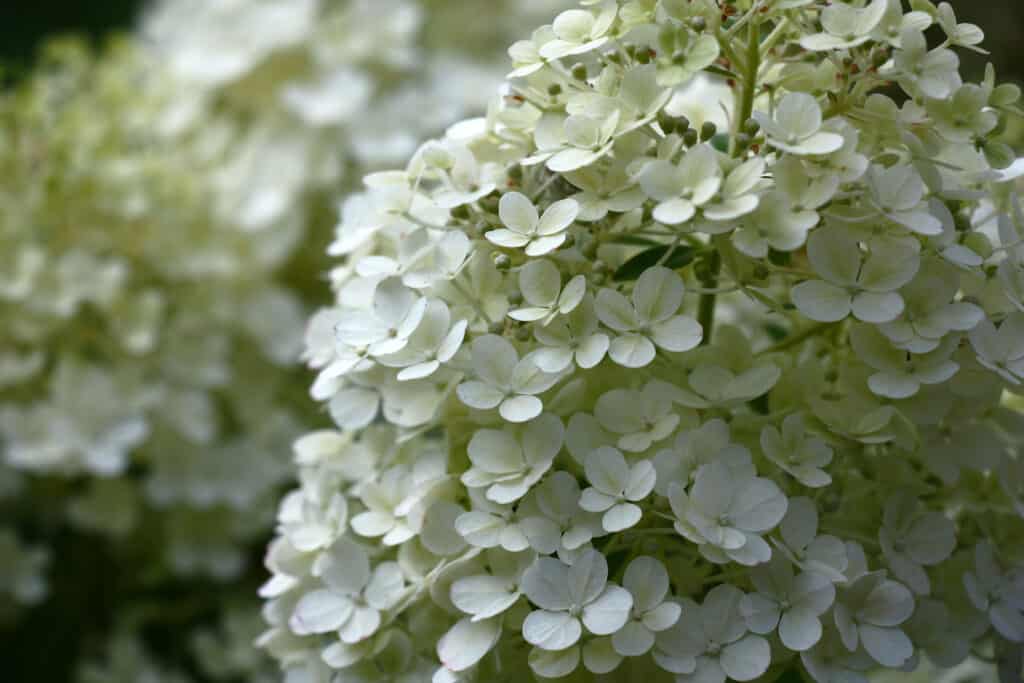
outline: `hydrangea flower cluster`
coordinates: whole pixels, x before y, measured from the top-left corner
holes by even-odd
[[[102,544],[147,592],[171,582],[237,581],[237,591],[224,591],[208,608],[256,616],[253,549],[265,545],[282,485],[293,477],[286,446],[313,423],[314,410],[296,365],[302,349],[302,321],[320,295],[316,278],[332,225],[328,206],[346,179],[409,155],[417,139],[485,106],[510,29],[561,2],[505,3],[491,9],[497,27],[479,36],[480,22],[460,22],[456,3],[368,2],[234,0],[214,3],[168,0],[156,6],[140,31],[94,56],[78,42],[54,43],[21,85],[0,97],[0,164],[5,176],[0,242],[0,461],[25,477],[20,491],[0,502],[5,524],[0,537],[0,611],[43,599],[46,583],[47,542],[70,526],[75,534],[102,537]],[[254,678],[261,662],[218,663],[221,647],[195,647],[196,656],[210,679]],[[116,643],[92,671],[117,671],[114,660],[129,652],[145,657],[145,646]],[[240,651],[251,644],[251,626],[231,642]],[[436,49],[440,35],[455,39],[455,48]],[[120,586],[124,602],[135,599],[129,586]]]
[[[957,50],[981,51],[982,31],[928,0],[814,3],[810,0],[586,0],[510,47],[514,70],[485,117],[463,121],[419,148],[403,169],[373,173],[345,204],[330,254],[340,259],[331,274],[336,304],[315,314],[307,329],[306,360],[318,373],[311,390],[335,423],[295,442],[300,484],[279,506],[277,538],[268,549],[264,646],[281,663],[288,681],[399,681],[640,680],[688,682],[767,681],[798,671],[818,683],[858,683],[874,670],[912,671],[925,661],[952,668],[974,653],[1001,659],[1005,681],[1018,680],[1024,636],[1024,417],[1018,395],[1024,378],[1024,214],[1012,183],[1024,170],[997,136],[1007,117],[1020,115],[1019,88],[997,84],[991,68],[979,84],[962,80]]]

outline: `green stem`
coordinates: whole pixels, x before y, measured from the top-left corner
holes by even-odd
[[[759,17],[755,17],[748,25],[747,32],[746,56],[743,77],[743,88],[740,95],[740,100],[736,118],[733,122],[731,149],[735,154],[735,140],[743,125],[752,115],[757,86],[761,58],[760,29]]]
[[[737,151],[736,141],[745,121],[751,117],[756,93],[761,54],[760,49],[760,19],[752,9],[746,28],[747,35],[746,56],[743,65],[743,86],[736,118],[732,122],[732,133],[730,141],[730,153],[735,155]],[[701,295],[698,310],[698,321],[703,329],[702,345],[708,345],[712,341],[717,293],[710,292]],[[714,290],[718,289],[718,279],[722,264],[721,254],[716,250],[710,257],[708,276],[701,282],[706,290]]]
[[[816,335],[832,327],[835,323],[821,323],[807,327],[801,331],[786,338],[774,345],[769,347],[758,353],[760,355],[782,351],[791,348]]]
[[[717,293],[705,293],[699,298],[698,320],[703,330],[702,345],[710,344],[713,332]],[[706,290],[716,290],[718,286],[718,278],[721,268],[721,255],[715,250],[709,256],[709,274],[702,282]]]

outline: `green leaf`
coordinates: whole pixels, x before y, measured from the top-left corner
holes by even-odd
[[[635,280],[646,270],[658,264],[670,249],[670,245],[658,245],[641,252],[628,260],[614,273],[613,280],[619,282]],[[662,266],[673,270],[684,267],[693,261],[694,253],[693,247],[677,245]]]
[[[638,246],[660,246],[660,243],[655,240],[635,235],[622,235],[615,238],[612,243],[616,244]]]

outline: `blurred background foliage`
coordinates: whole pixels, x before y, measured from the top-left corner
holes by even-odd
[[[145,0],[6,0],[0,3],[0,60],[7,68],[8,74],[17,74],[30,64],[41,42],[55,34],[70,33],[89,35],[96,41],[113,31],[130,28],[145,5]],[[1024,48],[1020,45],[1024,32],[1024,3],[1020,0],[950,0],[961,20],[979,24],[986,32],[986,46],[992,53],[990,58],[1002,80],[1024,81]],[[980,55],[967,57],[969,75],[977,74],[984,66],[986,58]],[[480,13],[476,18],[484,18],[486,14]]]

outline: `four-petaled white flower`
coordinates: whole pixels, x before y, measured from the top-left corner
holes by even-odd
[[[941,384],[955,375],[959,370],[959,365],[950,358],[957,349],[960,341],[959,336],[947,336],[933,351],[917,355],[894,347],[878,329],[869,325],[858,325],[851,330],[850,339],[855,353],[871,368],[877,371],[868,378],[868,385],[874,393],[887,398],[902,399],[915,395],[923,385]]]
[[[979,362],[1013,384],[1018,385],[1024,382],[1024,313],[1012,313],[997,327],[991,322],[986,320],[977,325],[969,334],[970,342],[976,353]]]
[[[371,570],[370,562],[365,550],[348,539],[339,539],[325,555],[319,578],[325,587],[305,593],[296,605],[289,621],[292,631],[298,635],[315,634],[337,631],[342,641],[347,644],[357,643],[373,635],[381,624],[381,611],[388,609],[400,600],[405,590],[404,575],[396,562],[383,562]]]
[[[542,327],[534,328],[534,336],[543,346],[532,353],[531,358],[544,372],[557,373],[563,372],[573,363],[581,369],[589,369],[595,367],[604,359],[610,344],[609,336],[599,331],[599,323],[593,298],[588,292],[574,309],[565,316],[559,317]]]
[[[761,535],[776,526],[786,516],[787,498],[773,481],[757,477],[753,464],[714,460],[700,468],[688,494],[679,484],[670,485],[668,494],[675,520],[675,529],[682,535],[698,545],[702,554],[710,561],[722,564],[730,560],[749,566],[767,562],[772,556],[771,548]]]
[[[974,607],[986,615],[997,632],[1009,641],[1017,643],[1024,642],[1024,573],[1005,569],[997,557],[996,552],[991,543],[984,541],[975,547],[975,570],[965,574],[963,580],[969,598]]]
[[[906,584],[917,594],[926,595],[930,593],[931,583],[924,567],[937,565],[949,557],[956,546],[956,531],[953,522],[940,511],[925,512],[919,500],[906,493],[897,493],[889,499],[885,507],[882,527],[879,532],[879,540],[884,557],[895,576]]]
[[[907,635],[899,626],[909,619],[914,610],[915,603],[911,592],[900,583],[887,579],[883,570],[863,574],[847,585],[840,588],[833,611],[834,621],[844,646],[852,653],[862,646],[874,660],[883,666],[899,668],[913,655],[913,645]]]
[[[427,299],[404,286],[399,278],[387,278],[379,283],[374,291],[371,310],[343,310],[336,323],[335,329],[338,340],[352,347],[366,347],[370,355],[393,354],[403,349],[422,320],[427,308]]]
[[[566,241],[568,229],[576,219],[579,209],[578,203],[573,199],[560,200],[551,204],[541,216],[532,202],[524,195],[518,192],[510,192],[503,195],[499,203],[499,216],[505,228],[488,231],[485,235],[486,239],[497,246],[509,248],[523,248],[527,256],[540,256],[557,249]]]
[[[596,298],[597,313],[602,323],[619,334],[611,342],[608,353],[612,360],[625,367],[637,368],[647,366],[656,356],[655,346],[671,352],[683,352],[696,347],[702,339],[702,329],[699,323],[691,317],[677,314],[683,300],[685,288],[681,278],[671,270],[658,266],[647,269],[635,283],[630,300],[616,290],[605,288],[600,290]]]
[[[722,185],[722,173],[715,150],[709,145],[700,145],[689,149],[677,165],[665,160],[652,161],[645,165],[639,176],[639,183],[647,196],[658,202],[653,211],[654,220],[669,225],[677,225],[685,223],[694,217],[698,209],[712,201]],[[718,211],[722,210],[722,206],[717,206]]]
[[[728,679],[742,682],[754,680],[766,672],[771,662],[771,648],[767,640],[760,636],[749,633],[740,609],[744,593],[731,584],[719,584],[709,591],[700,605],[690,600],[683,601],[681,617],[673,627],[658,634],[654,657],[661,667],[677,676],[676,680],[682,683],[724,683]]]
[[[460,320],[452,324],[450,311],[445,303],[435,299],[429,301],[420,323],[408,339],[406,347],[394,353],[377,357],[377,360],[381,365],[400,368],[396,378],[400,381],[410,381],[428,377],[453,358],[462,345],[468,325],[467,320]]]
[[[594,635],[610,635],[622,628],[628,620],[633,604],[633,596],[622,587],[607,582],[608,570],[606,558],[596,550],[588,549],[579,554],[571,566],[551,557],[539,557],[524,574],[521,583],[521,591],[538,609],[528,615],[522,625],[523,638],[530,644],[547,651],[560,651],[573,647],[580,639],[584,626]]]
[[[844,138],[839,134],[822,130],[822,115],[820,107],[816,99],[809,94],[793,92],[784,96],[777,106],[773,117],[762,111],[756,111],[752,114],[764,131],[769,145],[781,151],[799,156],[808,155],[826,155],[838,150],[844,145]]]
[[[555,38],[540,47],[540,55],[547,60],[552,60],[593,51],[606,43],[609,39],[608,33],[612,26],[617,14],[617,3],[605,3],[597,15],[590,11],[581,9],[572,9],[564,11],[556,17],[551,27]]]
[[[655,645],[656,634],[671,628],[679,619],[683,609],[679,603],[667,600],[670,588],[668,573],[661,561],[649,556],[640,556],[631,561],[623,577],[623,586],[633,595],[633,605],[629,621],[612,635],[612,644],[616,653],[623,656],[636,657],[647,653]]]
[[[739,606],[751,631],[765,635],[777,630],[782,643],[791,650],[802,652],[812,647],[820,640],[823,630],[820,618],[831,606],[835,598],[835,586],[827,576],[811,571],[795,575],[789,560],[778,553],[769,564],[760,566],[752,570],[751,577],[757,592],[745,595]]]
[[[672,434],[682,421],[672,402],[673,394],[671,385],[659,380],[651,380],[640,390],[616,389],[606,392],[599,397],[594,408],[594,416],[604,429],[618,436],[615,445],[621,450],[632,453],[642,453]]]
[[[513,423],[527,422],[541,414],[544,403],[536,396],[551,388],[559,379],[559,375],[543,372],[530,357],[520,359],[514,346],[506,339],[497,335],[489,334],[476,338],[471,345],[472,364],[477,380],[462,381],[457,388],[457,394],[465,405],[482,410],[498,409],[502,418]]]
[[[791,561],[805,571],[812,572],[826,576],[836,583],[846,582],[849,564],[848,549],[841,539],[828,534],[818,535],[818,510],[814,501],[805,497],[797,497],[789,499],[787,512],[780,525],[778,539],[772,539],[777,549]]]
[[[806,281],[795,286],[791,293],[792,301],[805,316],[818,322],[836,322],[844,319],[852,313],[857,319],[871,323],[886,323],[895,319],[904,311],[904,301],[897,290],[915,277],[919,266],[919,244],[892,241],[860,243],[855,235],[839,227],[826,226],[812,232],[808,240],[808,257],[815,271],[824,279]]]
[[[621,452],[611,447],[604,447],[596,450],[586,457],[585,471],[591,486],[583,491],[579,504],[582,509],[592,512],[603,512],[602,524],[605,531],[613,533],[632,527],[641,520],[642,510],[636,503],[647,497],[654,488],[656,473],[650,461],[640,460],[631,465],[627,463]]]
[[[474,488],[487,487],[487,498],[498,503],[511,503],[525,495],[530,489],[550,468],[563,443],[564,428],[559,418],[549,413],[545,413],[522,426],[505,428],[501,430],[485,429],[476,431],[468,444],[468,454],[473,466],[462,475],[464,485]]]
[[[581,274],[571,279],[562,289],[560,273],[555,265],[544,258],[528,262],[520,271],[519,276],[520,290],[528,306],[510,311],[508,316],[516,320],[526,322],[540,321],[543,325],[549,324],[556,316],[570,314],[581,303],[586,292],[586,278]]]
[[[801,46],[810,51],[828,51],[852,48],[863,44],[871,38],[871,34],[882,21],[889,6],[888,0],[872,0],[865,8],[842,3],[834,3],[822,8],[820,19],[824,32],[803,37],[800,42]]]
[[[761,431],[760,442],[763,453],[770,460],[805,486],[816,488],[827,486],[832,480],[831,476],[822,469],[832,461],[833,451],[822,439],[807,435],[802,414],[797,413],[786,417],[783,421],[781,431],[772,425],[765,426]]]

